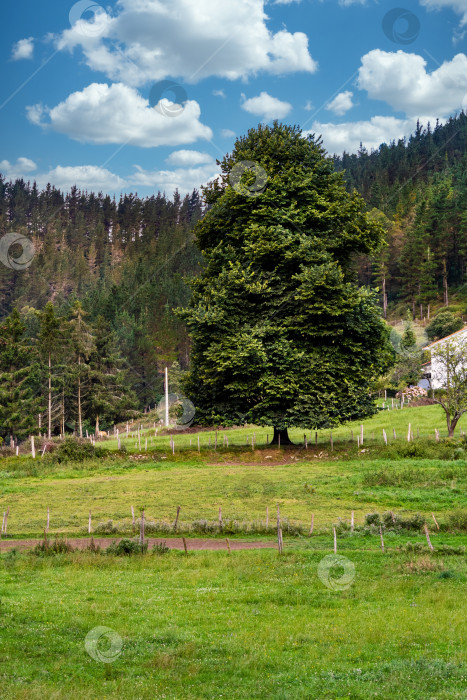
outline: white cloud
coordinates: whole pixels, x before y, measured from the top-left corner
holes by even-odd
[[[333,111],[336,115],[341,116],[351,109],[354,105],[352,100],[353,94],[351,91],[345,91],[340,93],[331,101],[327,104],[326,109],[330,111]]]
[[[292,108],[291,104],[274,97],[263,91],[258,96],[248,99],[244,99],[242,105],[242,109],[252,114],[262,117],[264,121],[269,121],[273,119],[281,119],[285,118]]]
[[[216,89],[212,91],[212,93],[213,95],[219,97],[226,98],[225,92],[224,89]]]
[[[221,132],[221,136],[224,138],[232,138],[236,136],[235,132],[229,129],[222,129]]]
[[[14,165],[5,160],[0,163],[0,172],[9,180],[22,179],[36,181],[39,187],[43,188],[49,183],[62,190],[69,190],[74,184],[82,189],[93,190],[103,190],[108,192],[121,191],[126,184],[125,180],[108,170],[99,166],[90,165],[70,166],[63,166],[59,165],[46,172],[38,172],[38,165],[29,158],[19,157]]]
[[[34,40],[32,36],[28,38],[22,39],[17,42],[13,45],[12,54],[12,59],[15,60],[26,59],[30,59],[33,57],[34,47]]]
[[[209,139],[213,136],[211,129],[199,122],[200,108],[197,102],[188,100],[185,104],[182,112],[176,117],[165,116],[150,105],[135,89],[119,83],[110,85],[93,83],[81,91],[73,93],[63,102],[51,109],[36,105],[27,108],[28,117],[31,122],[67,135],[78,141],[99,144],[115,144],[128,143],[142,147],[154,147],[162,145],[170,145],[174,146],[193,142],[199,139]],[[162,100],[165,105],[173,104],[166,100]]]
[[[171,165],[180,166],[199,165],[209,163],[213,163],[213,159],[209,154],[197,151],[184,149],[172,152],[165,161]]]
[[[0,161],[0,172],[8,179],[14,179],[23,177],[27,178],[28,173],[34,172],[37,168],[36,163],[31,159],[23,157],[19,157],[14,165],[7,160]]]
[[[436,10],[445,8],[449,8],[458,14],[462,15],[461,26],[467,25],[467,0],[420,0],[420,4],[432,10]]]
[[[94,70],[101,71],[110,79],[137,86],[169,77],[181,78],[190,84],[213,75],[233,80],[255,75],[261,71],[273,74],[281,74],[299,71],[315,72],[317,65],[308,52],[308,38],[304,32],[291,33],[283,29],[274,34],[268,29],[263,0],[161,0],[117,0],[118,14],[112,17],[100,12],[88,23],[82,19],[56,38],[56,47],[62,50],[82,47],[88,67]]]
[[[341,154],[344,150],[349,153],[357,153],[361,142],[368,150],[376,149],[383,143],[388,143],[392,140],[397,140],[412,133],[416,125],[416,119],[398,119],[394,117],[376,116],[367,121],[346,122],[341,124],[314,122],[311,129],[302,133],[307,134],[314,134],[323,136],[323,145],[330,154]],[[425,124],[431,119],[427,117],[421,120]],[[433,124],[435,120],[431,118]]]
[[[307,111],[311,111],[315,108],[310,100],[307,100],[304,109]]]
[[[177,188],[182,195],[191,192],[194,188],[199,189],[201,185],[205,185],[209,181],[215,179],[219,174],[219,167],[213,163],[196,168],[179,168],[172,170],[163,170],[149,171],[144,169],[139,166],[135,166],[136,172],[128,178],[128,182],[135,187],[142,186],[171,193]]]
[[[13,164],[5,160],[0,163],[0,171],[8,181],[20,178],[37,182],[38,187],[43,188],[49,183],[64,191],[68,191],[75,185],[82,190],[115,193],[134,191],[138,188],[147,188],[164,191],[171,195],[177,188],[181,194],[188,193],[215,178],[219,176],[219,169],[213,160],[198,167],[190,167],[149,171],[135,164],[133,173],[122,177],[103,167],[94,165],[65,166],[59,165],[44,172],[39,172],[35,163],[27,158],[20,158]]]
[[[419,55],[406,53],[401,50],[394,53],[376,49],[363,56],[358,78],[358,87],[367,91],[369,97],[385,101],[396,110],[402,111],[411,116],[419,116],[425,114],[434,114],[440,117],[445,116],[462,107],[467,91],[467,57],[463,54],[458,54],[450,61],[446,61],[437,69],[431,73],[427,73],[425,60]]]

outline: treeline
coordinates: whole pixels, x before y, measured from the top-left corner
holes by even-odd
[[[16,308],[0,325],[0,438],[10,442],[39,432],[48,436],[72,432],[81,437],[88,431],[98,433],[99,429],[136,415],[138,406],[138,397],[132,388],[125,362],[119,353],[115,336],[108,321],[101,315],[92,323],[78,300],[66,316],[57,315],[52,303],[48,302],[41,313],[30,309],[22,317]]]
[[[130,387],[137,398],[137,405],[140,409],[157,400],[162,391],[162,376],[165,364],[178,360],[183,367],[187,367],[189,356],[189,341],[184,325],[173,313],[173,309],[187,303],[190,293],[184,279],[197,273],[201,256],[193,242],[192,227],[203,214],[203,207],[197,190],[181,199],[177,191],[171,200],[161,193],[146,199],[130,194],[116,200],[104,195],[82,192],[74,188],[66,195],[49,185],[41,192],[35,184],[19,180],[10,183],[0,177],[0,236],[12,231],[25,235],[34,242],[35,254],[32,265],[17,272],[0,263],[0,318],[4,318],[17,308],[23,320],[33,318],[36,310],[41,311],[51,301],[57,315],[65,318],[70,316],[74,303],[79,300],[90,324],[95,326],[101,317],[113,334],[116,349],[125,366]]]
[[[413,315],[427,316],[428,305],[449,304],[451,291],[455,291],[466,283],[467,243],[467,213],[465,204],[467,193],[467,116],[462,112],[458,116],[451,118],[443,125],[437,123],[433,129],[429,124],[424,128],[419,123],[415,132],[410,138],[384,145],[370,154],[362,147],[357,155],[344,154],[341,158],[334,157],[335,168],[345,171],[345,176],[349,189],[357,189],[364,197],[374,216],[379,218],[386,230],[387,246],[376,259],[360,258],[357,265],[360,281],[365,284],[379,284],[382,307],[401,314],[401,307],[410,305]]]

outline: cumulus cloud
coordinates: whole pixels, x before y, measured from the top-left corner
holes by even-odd
[[[345,91],[340,93],[331,101],[327,104],[326,109],[330,111],[333,111],[336,115],[341,116],[351,109],[354,105],[352,100],[353,94],[351,91]]]
[[[402,111],[411,116],[419,116],[425,114],[435,114],[440,117],[445,116],[462,107],[467,91],[467,57],[463,53],[458,54],[450,61],[446,61],[437,69],[431,73],[426,72],[426,61],[420,55],[407,53],[401,50],[394,52],[387,52],[377,49],[363,56],[358,78],[358,87],[367,91],[369,98],[385,101],[396,110]]]
[[[81,91],[73,93],[64,101],[51,109],[40,105],[33,105],[27,108],[27,115],[31,122],[67,135],[78,141],[99,144],[115,144],[128,143],[142,147],[153,147],[163,145],[170,145],[174,146],[193,142],[199,139],[209,139],[213,136],[211,129],[199,122],[200,108],[197,102],[189,100],[185,102],[183,111],[176,117],[166,116],[150,106],[148,100],[144,98],[133,88],[119,83],[110,85],[93,83]],[[173,104],[166,100],[162,100],[166,106]]]
[[[219,97],[226,98],[225,92],[224,89],[214,89],[212,93],[215,96]]]
[[[344,150],[349,153],[357,153],[361,142],[368,150],[376,149],[383,143],[388,143],[392,140],[397,140],[412,133],[416,125],[416,119],[400,119],[389,116],[376,116],[367,121],[348,122],[343,124],[314,122],[311,129],[303,133],[321,135],[323,139],[323,144],[329,154],[341,154]],[[426,117],[421,120],[425,125],[428,121],[435,122],[433,118]]]
[[[215,179],[219,174],[219,167],[215,164],[208,164],[198,167],[177,168],[172,170],[159,170],[149,171],[139,166],[135,166],[136,172],[128,178],[129,185],[133,185],[133,189],[141,186],[170,193],[178,189],[181,194],[185,194],[191,192],[194,188],[198,189],[209,181]]]
[[[171,153],[166,160],[167,164],[178,166],[176,165],[182,166],[199,165],[209,163],[213,163],[213,159],[209,154],[193,150],[182,149]]]
[[[58,165],[45,172],[39,171],[36,163],[29,158],[21,157],[14,163],[4,160],[0,162],[0,173],[8,180],[24,179],[36,182],[39,187],[43,188],[49,183],[66,192],[76,185],[80,190],[102,191],[110,194],[133,191],[139,188],[148,188],[152,191],[160,190],[172,194],[177,188],[181,194],[185,194],[219,176],[219,168],[213,159],[207,154],[203,154],[195,151],[182,150],[171,154],[167,160],[173,166],[186,166],[162,170],[147,170],[138,165],[133,165],[133,172],[122,177],[104,167],[96,165],[86,165],[68,166]]]
[[[244,100],[242,104],[242,108],[249,113],[259,116],[265,121],[269,121],[275,119],[282,119],[293,109],[291,104],[274,97],[263,91],[258,96],[248,99],[243,96]]]
[[[221,136],[224,138],[232,138],[236,136],[235,132],[230,129],[222,129],[221,132]]]
[[[445,8],[450,8],[456,13],[462,16],[461,22],[461,26],[467,25],[467,0],[420,0],[421,5],[433,10],[437,10]]]
[[[126,184],[125,180],[107,169],[93,165],[63,166],[59,165],[45,172],[39,172],[37,164],[29,158],[21,157],[13,164],[6,160],[0,162],[0,171],[6,179],[14,180],[19,178],[36,181],[39,187],[44,187],[49,183],[62,190],[68,190],[75,185],[82,189],[112,191],[121,191]]]
[[[29,59],[33,58],[34,46],[34,40],[32,36],[28,38],[22,39],[17,42],[13,45],[12,52],[12,60]]]
[[[108,78],[136,86],[170,77],[181,78],[191,83],[210,76],[218,76],[233,80],[255,75],[260,71],[273,74],[282,74],[297,71],[313,72],[317,67],[308,50],[308,38],[304,32],[291,33],[283,29],[273,34],[268,28],[263,0],[161,0],[118,0],[115,17],[100,12],[88,23],[82,18],[56,38],[57,49],[71,51],[77,47],[82,49],[87,64],[91,69],[103,72]]]
[[[0,172],[8,179],[14,179],[23,177],[27,177],[28,174],[35,171],[37,167],[36,163],[31,159],[23,157],[19,157],[16,161],[16,163],[11,163],[7,160],[0,161]]]

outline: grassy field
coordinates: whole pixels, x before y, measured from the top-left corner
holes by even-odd
[[[2,639],[1,700],[77,699],[180,700],[230,698],[279,700],[397,698],[413,700],[466,698],[467,673],[465,639],[465,587],[467,580],[465,557],[402,553],[363,552],[352,548],[341,551],[354,579],[344,590],[331,590],[317,574],[324,553],[308,548],[279,556],[273,551],[201,553],[120,558],[80,553],[42,559],[29,555],[3,555],[1,565],[0,635]],[[112,648],[107,637],[96,641],[102,626],[110,629]],[[85,641],[88,634],[94,641],[86,652]]]
[[[308,524],[313,512],[317,529],[329,527],[339,518],[348,521],[353,509],[356,524],[362,524],[366,513],[392,510],[400,514],[424,513],[431,519],[431,511],[442,522],[448,514],[466,505],[467,461],[460,459],[452,462],[436,459],[403,459],[394,461],[382,458],[373,459],[367,454],[358,459],[330,457],[330,453],[310,450],[280,456],[278,451],[258,451],[253,455],[246,451],[241,455],[229,452],[185,458],[181,455],[160,460],[150,455],[141,458],[121,457],[84,463],[50,466],[47,471],[30,477],[20,470],[0,473],[0,513],[9,508],[8,533],[14,537],[40,535],[46,523],[47,507],[50,511],[50,531],[78,535],[87,532],[88,514],[92,512],[93,532],[102,532],[102,524],[112,519],[112,526],[122,532],[131,527],[131,505],[137,514],[144,506],[148,529],[156,520],[165,528],[174,521],[177,507],[181,506],[179,529],[183,530],[195,521],[217,522],[219,506],[225,521],[265,524],[267,507],[272,525],[278,503],[283,517],[292,523]]]
[[[350,426],[334,432],[334,452],[329,443],[329,433],[320,433],[319,444],[278,450],[259,444],[267,430],[251,427],[227,431],[229,446],[213,448],[215,433],[201,432],[203,448],[198,454],[195,434],[177,433],[175,455],[169,447],[169,437],[159,435],[146,453],[128,445],[128,453],[111,453],[114,440],[105,441],[107,455],[85,461],[59,462],[54,458],[9,457],[0,461],[0,513],[9,508],[8,533],[10,540],[41,535],[50,508],[50,534],[84,535],[92,511],[92,532],[98,534],[132,534],[131,509],[145,508],[148,534],[170,534],[177,507],[181,506],[179,531],[194,535],[233,537],[274,539],[276,504],[280,505],[286,551],[262,550],[149,554],[123,557],[102,553],[77,552],[45,556],[0,550],[0,697],[6,700],[50,698],[172,700],[236,699],[299,700],[305,699],[362,700],[369,698],[416,700],[467,699],[465,585],[467,581],[467,454],[463,441],[435,443],[433,427],[442,426],[437,406],[386,411],[365,422],[363,451],[350,441]],[[364,525],[365,514],[388,511],[410,522],[418,512],[428,521],[434,550],[430,551],[420,524],[413,529],[384,528],[385,553],[381,551],[379,527]],[[323,566],[333,549],[332,525],[337,524],[338,555],[345,558],[323,574]],[[394,425],[398,438],[386,447],[377,434]],[[408,423],[422,435],[409,444],[405,438]],[[350,512],[355,511],[355,532],[349,532]],[[218,507],[222,507],[223,531],[218,526]],[[112,630],[98,641],[101,626]],[[269,511],[270,529],[265,531],[266,507]],[[314,535],[307,533],[314,513]],[[251,450],[251,436],[256,433],[256,448]],[[431,512],[442,527],[437,532]]]
[[[396,440],[406,441],[409,423],[414,436],[435,440],[435,428],[439,430],[441,438],[447,436],[447,432],[445,415],[441,407],[437,405],[418,407],[391,408],[391,399],[385,402],[386,408],[363,422],[364,428],[364,445],[383,444],[383,429],[385,429],[389,442],[394,441],[393,430],[396,430]],[[143,425],[139,443],[136,432],[137,424],[130,428],[130,435],[127,439],[124,427],[120,429],[121,443],[129,453],[139,453],[145,450],[145,442],[147,438],[149,450],[158,449],[168,454],[171,452],[170,443],[172,437],[175,443],[175,451],[190,449],[197,450],[197,435],[184,430],[174,431],[172,436],[166,434],[156,421],[157,437],[154,428],[154,419],[157,415],[137,422]],[[218,447],[223,446],[223,436],[227,436],[230,447],[250,447],[253,436],[257,447],[265,446],[272,437],[272,428],[252,426],[230,430],[218,430]],[[356,441],[360,430],[361,421],[356,421],[332,430],[317,431],[318,443],[321,447],[330,446],[330,436],[332,431],[333,443]],[[290,429],[289,434],[291,439],[299,445],[303,445],[305,433],[309,443],[315,443],[316,437],[315,431],[305,431],[301,429]],[[216,430],[203,430],[199,433],[201,451],[214,446]],[[117,440],[111,434],[110,438],[99,443],[108,450],[117,450]],[[458,423],[457,434],[462,430],[467,431],[467,416],[464,415]],[[378,402],[382,408],[383,399]]]

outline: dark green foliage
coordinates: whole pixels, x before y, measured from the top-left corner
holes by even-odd
[[[300,129],[276,124],[272,127],[258,127],[237,141],[233,152],[222,160],[223,181],[206,189],[205,196],[211,208],[196,227],[196,237],[205,261],[203,274],[194,281],[190,308],[180,314],[186,321],[193,339],[191,371],[184,385],[195,402],[199,422],[249,421],[283,430],[292,425],[308,428],[332,427],[343,421],[371,415],[375,409],[369,394],[372,383],[392,359],[387,333],[371,291],[356,286],[351,262],[355,253],[376,253],[381,242],[381,227],[366,215],[363,201],[357,194],[349,195],[319,144],[301,135]],[[268,174],[267,186],[263,193],[251,197],[228,185],[232,166],[241,161],[256,161]],[[247,172],[244,177],[247,184],[254,175]]]
[[[37,356],[31,344],[25,337],[25,326],[22,322],[18,312],[15,308],[12,313],[0,326],[0,437],[2,441],[6,438],[23,439],[32,431],[36,423],[35,415],[39,409],[39,401],[36,394],[39,381],[39,368]]]
[[[53,459],[59,463],[70,461],[82,461],[101,456],[106,452],[100,448],[94,446],[87,440],[73,438],[69,437],[59,444],[53,455]]]
[[[131,556],[137,554],[143,554],[147,552],[148,546],[147,542],[141,544],[138,539],[130,539],[124,538],[117,543],[113,542],[106,550],[107,554],[115,556]]]
[[[58,554],[67,554],[74,551],[74,548],[68,543],[66,539],[56,537],[52,543],[46,536],[42,541],[36,545],[32,552],[35,556],[54,556]]]
[[[411,517],[405,518],[391,512],[384,513],[382,516],[377,512],[365,515],[365,524],[369,526],[382,527],[386,530],[395,531],[399,530],[420,531],[423,527],[425,523],[425,519],[421,514],[416,514]]]
[[[426,333],[429,340],[434,341],[443,338],[462,329],[464,324],[461,318],[457,317],[450,311],[440,311],[426,328]]]

